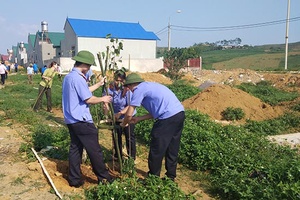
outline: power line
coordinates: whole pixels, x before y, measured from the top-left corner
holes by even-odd
[[[156,34],[161,34],[163,31],[163,33],[166,32],[168,27],[164,27],[164,28],[157,32]]]
[[[163,31],[155,34],[157,35],[161,35],[167,33],[169,31],[166,29]]]
[[[279,20],[267,22],[257,23],[253,24],[241,25],[230,26],[216,27],[195,27],[183,26],[171,25],[171,27],[176,27],[171,29],[173,30],[180,31],[220,31],[236,30],[241,29],[245,29],[261,27],[268,26],[276,25],[286,23],[287,21],[286,19],[282,20]],[[293,17],[295,18],[290,18],[288,21],[291,22],[299,21],[300,19],[300,17]],[[161,31],[167,28],[166,26],[164,29],[163,29],[159,32],[156,34],[161,34]]]

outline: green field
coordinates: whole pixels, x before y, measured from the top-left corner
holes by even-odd
[[[239,68],[256,70],[267,71],[281,71],[285,70],[285,44],[268,45],[256,46],[251,46],[245,45],[238,48],[228,49],[222,49],[222,47],[218,46],[203,44],[198,44],[191,47],[179,49],[172,49],[170,50],[179,52],[175,55],[178,57],[182,56],[184,60],[189,58],[202,57],[202,69],[234,69]],[[296,71],[300,69],[300,42],[289,44],[288,49],[287,69],[290,71]],[[163,56],[167,51],[166,49],[162,48],[157,48],[157,56]]]
[[[231,69],[240,68],[256,70],[284,70],[285,64],[285,49],[284,45],[267,45],[265,46],[250,47],[247,49],[235,49],[219,50],[203,52],[201,56],[202,56],[203,60],[203,69]],[[288,59],[288,70],[296,71],[300,69],[300,43],[296,43],[289,46]]]

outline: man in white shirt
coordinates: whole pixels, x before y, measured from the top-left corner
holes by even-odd
[[[3,60],[0,65],[0,70],[1,80],[1,84],[4,85],[5,83],[5,78],[7,72],[8,74],[8,71],[5,65],[4,64]]]
[[[34,72],[33,66],[31,63],[27,68],[27,73],[29,84],[33,84],[32,83],[33,77],[32,79]]]

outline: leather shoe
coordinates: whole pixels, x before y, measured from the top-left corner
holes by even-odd
[[[84,183],[84,181],[83,180],[78,183],[76,184],[68,184],[72,187],[78,188],[81,187]]]
[[[109,179],[111,180],[103,179],[99,181],[98,180],[98,184],[108,184],[109,183],[110,184],[116,180],[113,178]]]

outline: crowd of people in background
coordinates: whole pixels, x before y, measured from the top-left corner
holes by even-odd
[[[7,64],[3,61],[1,61],[0,68],[1,81],[1,85],[5,85],[5,79],[9,78],[8,77],[8,74],[11,72],[18,72],[18,64],[16,63],[12,64],[8,63]]]
[[[9,63],[5,61],[1,61],[0,66],[1,66],[0,70],[1,80],[1,84],[4,85],[5,83],[5,79],[7,79],[9,73],[17,73],[19,70],[19,64],[17,63]],[[33,80],[33,75],[35,75],[41,73],[41,76],[43,76],[43,74],[48,67],[47,65],[42,66],[44,67],[39,68],[37,64],[37,63],[33,62],[35,63],[31,63],[26,67],[22,67],[24,68],[26,73],[27,73],[28,81],[29,84],[32,84]],[[58,66],[56,70],[58,72],[58,76],[61,81],[62,81],[62,69],[60,65],[58,64],[57,64]]]
[[[28,83],[31,84],[33,83],[33,76],[39,74],[39,72],[42,77],[46,69],[50,67],[52,63],[51,62],[49,66],[45,65],[43,67],[39,68],[36,62],[28,64],[28,67],[22,67],[24,68],[28,78]],[[0,68],[0,74],[5,74],[4,78],[3,76],[3,81],[1,78],[1,84],[4,85],[5,81],[8,77],[8,74],[11,73],[17,73],[19,69],[19,65],[17,63],[9,64],[5,64],[5,62],[1,62],[2,68],[1,70]],[[62,68],[57,62],[57,67],[55,70],[57,73],[60,81],[61,80],[62,82]],[[5,70],[4,68],[5,66]]]

